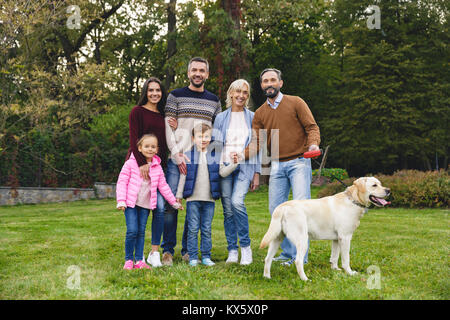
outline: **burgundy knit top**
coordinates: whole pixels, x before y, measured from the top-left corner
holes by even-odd
[[[128,159],[132,151],[139,166],[147,164],[145,157],[139,152],[136,143],[144,134],[148,134],[150,133],[155,134],[158,139],[159,150],[157,154],[161,159],[161,166],[165,169],[167,166],[167,162],[168,150],[166,141],[164,117],[159,113],[147,109],[142,106],[135,106],[131,111],[129,117],[129,137],[130,147],[126,159]]]

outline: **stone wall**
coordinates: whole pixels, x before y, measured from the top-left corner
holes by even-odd
[[[116,196],[116,185],[114,184],[108,184],[100,182],[96,182],[94,185],[94,190],[98,199],[111,198],[115,198]]]
[[[7,187],[0,187],[0,205],[32,204],[42,203],[74,201],[79,200],[95,199],[114,198],[115,196],[115,185],[111,185],[102,183],[95,183],[94,188],[46,188],[24,187],[13,188]]]

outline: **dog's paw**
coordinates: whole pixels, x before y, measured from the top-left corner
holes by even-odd
[[[264,276],[263,274],[264,278],[271,279],[271,278],[270,274],[264,274]]]
[[[306,277],[301,277],[301,280],[306,282],[310,282],[311,280]]]
[[[339,271],[343,270],[337,266],[331,266],[331,269]]]
[[[350,275],[352,276],[358,274],[358,272],[351,270],[349,270],[345,271]]]

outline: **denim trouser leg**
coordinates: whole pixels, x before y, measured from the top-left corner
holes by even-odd
[[[223,210],[224,218],[224,226],[225,236],[228,244],[227,249],[229,251],[238,249],[237,240],[237,234],[235,222],[233,217],[233,213],[231,205],[231,198],[233,190],[233,174],[220,179],[221,187],[221,192],[222,198],[221,198]]]
[[[239,238],[240,247],[246,247],[250,245],[249,229],[248,216],[244,201],[246,195],[250,184],[250,180],[242,180],[238,179],[239,174],[239,170],[237,170],[225,178],[221,178],[222,201],[224,216],[224,229],[228,245],[227,247],[228,251],[238,249],[237,240]]]
[[[145,239],[145,231],[148,218],[149,214],[149,209],[142,208],[136,205],[134,208],[127,207],[124,213],[126,221],[127,229],[125,241],[125,260],[133,260],[133,253],[136,261],[143,260],[143,255]]]
[[[152,211],[153,214],[152,219],[152,239],[151,244],[154,245],[160,245],[161,241],[161,237],[163,233],[164,227],[165,201],[163,197],[160,193],[161,192],[157,191],[157,207],[153,210]]]
[[[200,248],[202,256],[202,259],[209,258],[211,257],[212,243],[211,231],[212,227],[212,221],[214,216],[215,202],[204,201],[202,204],[201,223],[201,244]]]
[[[290,183],[289,179],[286,175],[284,170],[283,163],[281,162],[272,161],[269,182],[269,211],[271,215],[278,205],[288,200],[290,189]],[[282,251],[281,256],[288,258],[292,258],[292,248],[293,246],[286,237],[281,244]]]
[[[214,214],[214,202],[202,201],[189,201],[186,205],[186,220],[188,225],[187,240],[187,248],[190,260],[198,260],[198,233],[201,229],[201,245],[200,247],[202,258],[210,258],[212,246],[211,233],[211,227]]]
[[[295,200],[300,200],[311,199],[311,187],[312,175],[311,160],[309,159],[302,158],[298,160],[297,158],[298,162],[294,167],[290,167],[288,173],[290,180],[292,188],[293,198]],[[308,263],[309,242],[308,238],[308,247],[304,259],[304,263]],[[294,245],[294,253],[293,257],[296,258],[296,249]]]
[[[272,214],[276,207],[280,204],[288,200],[290,190],[292,187],[294,200],[310,199],[310,188],[312,173],[310,159],[299,158],[284,162],[272,162],[271,176],[269,182],[269,211]],[[288,258],[296,258],[296,248],[286,237],[281,245],[282,251],[281,255]],[[307,260],[308,251],[305,256],[305,263]]]
[[[163,247],[163,253],[168,252],[174,255],[174,248],[176,245],[176,239],[177,221],[178,211],[173,208],[170,204],[166,202],[165,207],[163,235],[163,241],[161,246]],[[169,158],[167,167],[166,180],[168,184],[171,189],[172,193],[176,194],[177,189],[180,175],[178,166]]]

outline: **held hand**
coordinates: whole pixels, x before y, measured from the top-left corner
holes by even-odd
[[[237,153],[234,153],[231,157],[232,160],[234,164],[237,164],[239,160],[238,157]]]
[[[177,119],[176,119],[173,117],[169,117],[168,122],[169,126],[173,129],[171,130],[176,130],[178,125]]]
[[[187,175],[187,167],[185,163],[184,162],[178,165],[178,166],[180,174]]]
[[[259,173],[255,173],[253,177],[253,179],[250,185],[250,190],[253,191],[257,190],[259,186]]]
[[[187,171],[186,162],[190,163],[190,160],[186,155],[182,153],[179,153],[175,155],[175,160],[178,165],[179,170],[181,174],[186,175],[187,175]]]
[[[178,210],[184,210],[184,209],[181,203],[182,199],[177,198],[176,200],[178,201],[175,203],[173,207]]]
[[[314,144],[310,146],[308,150],[309,151],[315,151],[320,150],[319,146],[318,146]],[[311,158],[313,159],[317,159],[319,156],[315,157]]]
[[[125,207],[121,206],[123,207],[119,207],[116,209],[123,211],[124,212],[125,211]]]
[[[139,167],[140,173],[141,178],[145,180],[150,180],[149,173],[149,166],[150,165],[147,164],[143,165]]]
[[[234,163],[236,164],[243,161],[244,159],[244,155],[236,152],[230,152],[230,158],[233,162]]]

